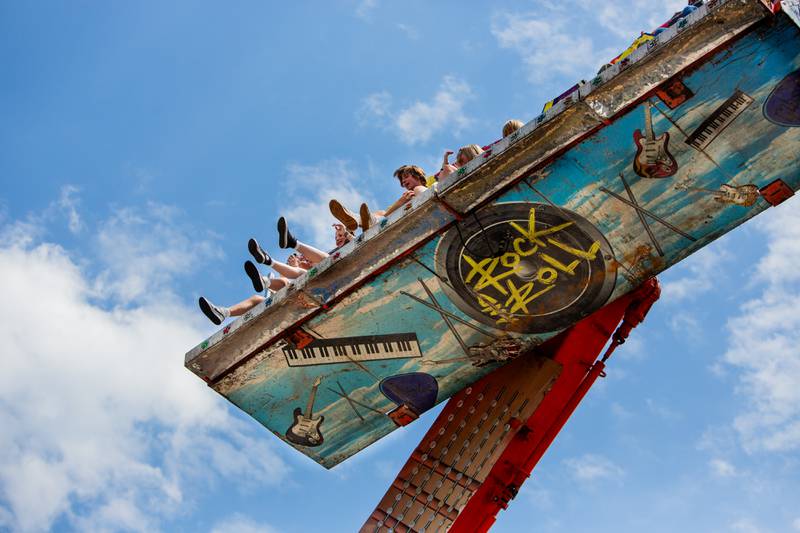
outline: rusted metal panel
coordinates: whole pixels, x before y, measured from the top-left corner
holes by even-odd
[[[633,54],[630,61],[580,93],[583,101],[562,101],[514,135],[495,144],[487,158],[474,159],[463,173],[445,181],[311,271],[292,288],[277,293],[270,304],[233,323],[187,354],[186,367],[213,384],[214,388],[282,438],[326,467],[333,466],[404,423],[530,348],[542,342],[770,206],[758,191],[779,179],[794,191],[800,186],[796,149],[800,136],[796,91],[800,58],[800,31],[784,16],[753,23],[768,14],[757,1],[728,0],[698,10],[686,26],[675,30],[672,40]],[[298,328],[318,340],[303,348],[292,343],[290,333]],[[710,47],[725,44],[710,55]]]
[[[462,508],[479,488],[510,439],[516,434],[520,424],[529,418],[537,408],[560,373],[562,365],[546,357],[529,354],[512,362],[453,397],[416,449],[361,530],[365,533],[383,531],[392,528],[397,531],[444,531],[455,521]]]

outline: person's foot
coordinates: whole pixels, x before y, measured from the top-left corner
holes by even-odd
[[[349,231],[353,232],[357,230],[359,224],[355,214],[341,204],[338,200],[332,199],[329,203],[330,213],[345,226]]]
[[[289,232],[287,223],[284,217],[280,217],[278,221],[277,226],[279,237],[279,247],[284,249],[289,248],[295,248],[297,245],[297,241],[293,235]]]
[[[360,216],[361,226],[363,231],[367,231],[370,227],[374,225],[378,222],[378,218],[373,214],[366,203],[362,203],[360,207]]]
[[[216,325],[220,325],[227,316],[225,309],[217,306],[212,303],[204,297],[200,297],[198,303],[201,310],[210,321]]]
[[[258,264],[270,265],[272,262],[272,260],[268,253],[263,250],[255,239],[251,238],[248,242],[248,249],[250,253]]]
[[[256,265],[252,262],[248,260],[244,264],[244,269],[246,273],[250,279],[253,285],[254,290],[258,293],[264,292],[265,288],[262,277]]]

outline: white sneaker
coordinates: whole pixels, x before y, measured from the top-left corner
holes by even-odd
[[[216,325],[220,325],[227,316],[223,309],[215,305],[204,297],[200,297],[198,303],[201,310],[210,321]]]

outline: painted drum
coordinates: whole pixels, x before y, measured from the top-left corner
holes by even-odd
[[[399,405],[406,405],[412,408],[417,415],[423,413],[435,405],[438,394],[438,385],[436,379],[431,375],[420,372],[401,374],[389,377],[382,380],[379,386],[382,393],[393,402]]]
[[[445,294],[459,309],[483,323],[501,330],[523,333],[540,333],[562,328],[593,312],[606,303],[615,286],[617,265],[610,245],[601,232],[577,213],[540,203],[515,202],[495,204],[458,223],[443,236],[436,249],[436,267],[438,274],[449,281],[442,284]]]
[[[770,121],[778,125],[788,127],[796,127],[800,126],[800,69],[786,76],[775,88],[765,102],[763,108],[764,116]]]

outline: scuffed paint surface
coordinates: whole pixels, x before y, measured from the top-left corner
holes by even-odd
[[[759,189],[780,178],[793,190],[800,188],[797,148],[800,144],[800,128],[773,119],[776,113],[791,117],[798,109],[768,102],[780,84],[790,85],[800,69],[800,31],[783,16],[744,37],[681,80],[691,95],[673,109],[656,95],[648,99],[476,213],[479,224],[465,220],[433,240],[305,324],[303,330],[316,338],[331,339],[415,333],[420,356],[372,358],[350,355],[352,361],[327,363],[322,354],[315,359],[319,364],[289,365],[286,340],[277,342],[245,362],[214,386],[218,391],[285,441],[287,429],[298,423],[297,409],[317,422],[322,442],[296,448],[329,468],[397,428],[387,413],[399,407],[398,398],[407,398],[406,405],[428,405],[431,389],[426,379],[384,380],[393,376],[423,374],[435,379],[437,401],[442,401],[501,364],[491,346],[503,342],[519,351],[556,335],[567,323],[543,332],[536,324],[557,324],[568,310],[584,314],[621,295],[770,206],[763,198],[737,198],[735,192]],[[635,131],[648,140],[647,113],[652,118],[652,140],[668,138],[662,149],[643,149],[638,166]],[[507,235],[503,249],[486,252],[481,233],[473,232],[482,222],[497,244]],[[596,295],[589,308],[573,308],[585,301],[579,298],[593,289]],[[556,221],[561,211],[565,227],[556,231],[556,222],[541,222],[548,211]],[[446,259],[449,247],[463,245],[454,262]],[[402,387],[385,394],[380,388],[390,386]],[[740,93],[747,96],[731,104],[731,97]],[[466,294],[451,277],[459,275]],[[578,224],[589,224],[587,231],[576,231]],[[451,221],[443,216],[434,223],[443,225]],[[497,213],[518,213],[507,219]]]

